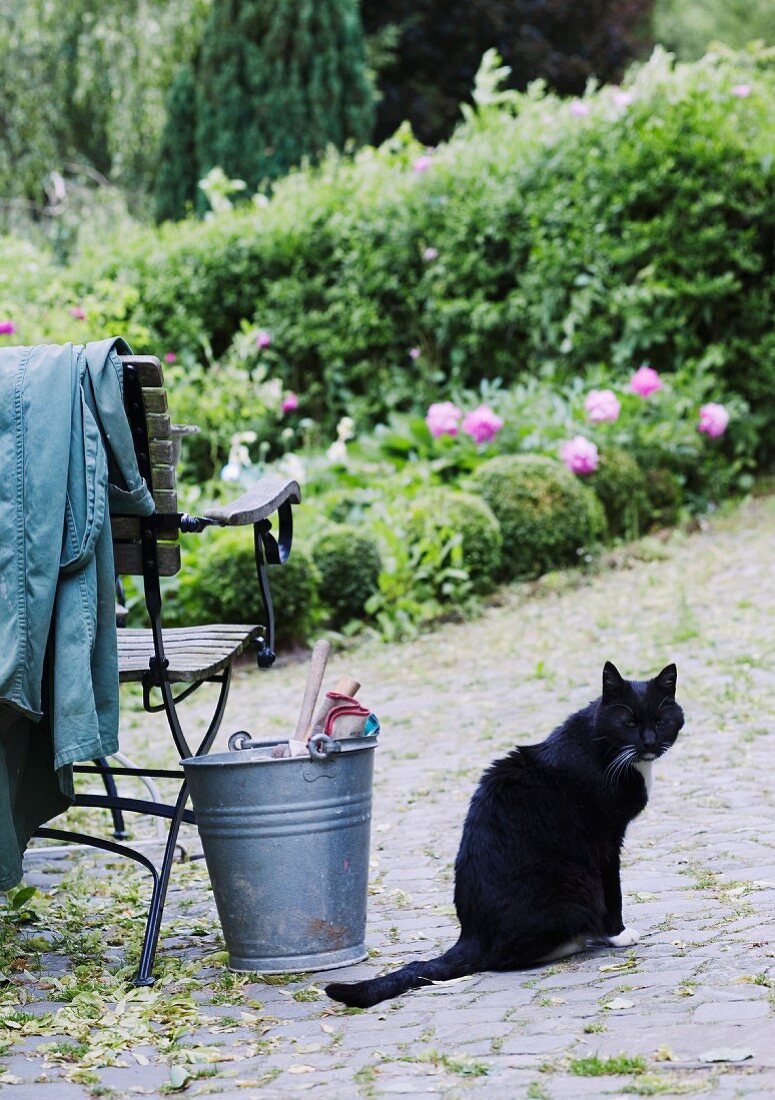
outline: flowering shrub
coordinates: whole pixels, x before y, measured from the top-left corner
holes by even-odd
[[[487,443],[494,439],[497,434],[502,428],[504,423],[502,418],[498,416],[485,404],[480,404],[477,408],[466,414],[463,419],[462,426],[463,431],[470,436],[478,444]]]
[[[597,469],[599,460],[598,449],[596,445],[582,436],[578,435],[564,443],[560,449],[560,457],[570,471],[577,474],[586,474],[591,473]]]
[[[426,415],[425,421],[430,432],[435,438],[444,435],[456,436],[458,432],[460,420],[463,414],[461,409],[449,401],[431,404]]]
[[[584,407],[590,422],[597,423],[617,420],[621,409],[621,403],[611,389],[593,390],[585,397]]]
[[[699,417],[698,431],[707,434],[712,438],[716,438],[724,434],[729,423],[729,413],[723,405],[711,402],[704,405],[700,408]]]
[[[643,397],[647,397],[661,389],[663,384],[657,371],[646,365],[642,365],[630,379],[630,387],[633,392]]]

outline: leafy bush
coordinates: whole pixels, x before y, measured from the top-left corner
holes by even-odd
[[[332,611],[332,626],[342,626],[363,615],[365,602],[378,590],[378,580],[382,566],[379,549],[372,535],[361,527],[341,523],[331,527],[315,540],[312,550],[312,557],[319,574],[319,590],[322,603]]]
[[[648,500],[651,523],[657,526],[671,526],[677,522],[681,507],[683,494],[681,481],[678,476],[668,469],[658,467],[646,471],[645,478],[645,488]]]
[[[470,493],[436,488],[414,499],[409,505],[409,536],[414,542],[442,537],[445,532],[452,531],[459,534],[462,554],[462,568],[467,572],[475,591],[484,592],[493,588],[500,570],[502,541],[500,527],[490,507],[482,500]]]
[[[492,93],[418,172],[414,166],[423,150],[404,130],[378,150],[363,149],[352,159],[331,156],[317,171],[298,172],[279,182],[269,203],[122,238],[121,247],[86,256],[68,280],[75,298],[95,288],[128,285],[137,296],[128,327],[141,326],[157,350],[200,356],[204,344],[219,358],[244,321],[272,332],[272,371],[301,398],[300,415],[310,415],[331,428],[345,411],[361,425],[438,400],[440,391],[499,378],[508,385],[524,374],[567,381],[600,364],[631,371],[645,359],[662,373],[707,366],[750,406],[752,427],[760,433],[760,460],[773,457],[775,410],[769,397],[775,386],[775,337],[772,332],[772,161],[768,151],[775,101],[772,56],[766,52],[708,56],[700,62],[675,66],[660,52],[620,90],[605,88],[571,104],[531,88],[527,94]]]
[[[493,511],[500,525],[503,538],[502,573],[507,578],[535,576],[546,570],[577,563],[581,553],[605,534],[605,518],[602,506],[596,496],[560,463],[550,458],[527,455],[513,455],[494,458],[484,463],[474,476],[473,484]]]
[[[223,622],[228,623],[264,623],[265,619],[256,572],[252,531],[227,529],[213,533],[212,538],[202,539],[190,568],[180,574],[178,601],[182,621],[189,623]],[[286,646],[306,641],[310,631],[317,600],[317,571],[310,557],[302,547],[295,545],[288,560],[283,566],[268,566],[268,574],[275,615],[277,646]]]
[[[636,461],[625,450],[613,448],[602,452],[598,469],[589,476],[588,482],[599,498],[605,511],[610,535],[634,538],[644,531],[649,518],[650,506],[646,485],[646,477]]]

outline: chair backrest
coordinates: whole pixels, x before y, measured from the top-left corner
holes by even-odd
[[[133,436],[139,468],[151,490],[156,506],[156,540],[158,576],[172,576],[178,572],[181,564],[177,512],[175,450],[161,363],[155,356],[121,356],[124,369],[124,403]],[[115,568],[116,575],[142,575],[144,571],[140,518],[117,513],[111,515]]]

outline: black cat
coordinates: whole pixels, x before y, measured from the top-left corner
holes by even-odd
[[[652,761],[673,745],[685,719],[675,699],[677,668],[671,663],[650,681],[626,681],[609,661],[604,666],[602,696],[564,721],[543,743],[515,749],[485,771],[470,805],[455,866],[455,904],[461,928],[459,941],[437,959],[412,962],[388,975],[351,984],[333,983],[325,988],[329,996],[351,1006],[368,1007],[433,981],[446,980],[484,970],[521,969],[583,950],[589,938],[619,947],[638,943],[637,933],[623,926],[620,878],[620,851],[628,823],[644,809],[648,799]]]

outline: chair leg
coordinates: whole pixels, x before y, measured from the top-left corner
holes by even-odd
[[[157,879],[154,883],[138,970],[133,982],[135,986],[152,986],[155,980],[152,974],[160,928],[179,829],[188,796],[187,784],[183,782],[175,806],[175,810],[170,822],[169,830],[163,858]]]
[[[105,758],[97,758],[92,761],[100,771],[107,795],[113,798],[117,798],[118,794],[115,782]],[[112,806],[111,811],[113,822],[113,837],[117,840],[126,840],[129,835],[126,829],[121,809]]]

